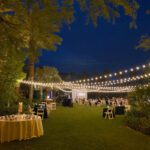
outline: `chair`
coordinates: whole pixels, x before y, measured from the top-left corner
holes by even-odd
[[[44,109],[42,108],[38,108],[37,110],[37,114],[39,117],[40,115],[43,121],[44,115]]]
[[[56,110],[56,103],[51,103],[51,110]]]
[[[105,119],[109,118],[107,119],[113,119],[114,118],[113,113],[113,109],[112,108],[108,108],[106,112],[105,113]]]

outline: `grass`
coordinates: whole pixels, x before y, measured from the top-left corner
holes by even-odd
[[[20,141],[12,141],[14,142],[0,144],[0,150],[110,150],[150,150],[150,137],[143,134],[135,131],[129,128],[124,125],[124,120],[123,116],[118,116],[112,120],[107,120],[102,118],[102,108],[98,107],[80,106],[76,106],[71,108],[58,107],[58,109],[52,112],[49,118],[43,121],[43,124],[45,133],[43,137],[33,139],[19,142]]]

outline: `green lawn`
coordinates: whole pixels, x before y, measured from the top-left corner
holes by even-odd
[[[42,137],[20,142],[18,141],[12,141],[14,142],[0,144],[0,150],[150,150],[150,137],[147,136],[139,132],[137,132],[125,126],[124,127],[123,116],[118,116],[112,120],[106,120],[101,117],[102,113],[102,108],[98,107],[80,106],[75,106],[74,108],[70,108],[58,107],[57,110],[51,113],[49,118],[43,121],[45,135]]]

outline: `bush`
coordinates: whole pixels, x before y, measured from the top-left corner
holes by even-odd
[[[132,106],[132,110],[131,111],[127,113],[126,118],[126,124],[130,127],[134,129],[150,135],[150,100],[149,102],[150,96],[150,87],[144,87],[142,88],[138,88],[133,92],[129,94],[129,101]]]
[[[1,107],[0,111],[0,115],[7,115],[16,114],[18,111],[18,105],[13,105],[9,107],[4,106],[6,107]]]
[[[150,108],[149,105],[147,109],[133,109],[129,112],[128,112],[125,121],[126,119],[126,124],[130,127],[134,129],[142,132],[146,134],[150,135]]]

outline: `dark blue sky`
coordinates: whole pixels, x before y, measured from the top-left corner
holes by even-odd
[[[138,23],[138,29],[129,29],[129,23],[130,21],[128,17],[123,16],[117,20],[115,24],[109,23],[101,19],[99,20],[99,24],[96,29],[92,24],[87,25],[85,24],[86,20],[84,15],[76,9],[76,19],[69,30],[68,27],[64,26],[61,32],[61,35],[63,39],[62,45],[58,47],[57,52],[49,52],[43,51],[42,55],[39,59],[38,65],[42,66],[46,65],[55,67],[61,72],[83,72],[96,73],[100,73],[105,70],[117,71],[118,70],[131,67],[145,63],[150,60],[150,52],[144,52],[141,50],[137,50],[134,48],[137,44],[139,40],[141,35],[150,34],[150,15],[146,15],[145,13],[148,8],[150,9],[150,0],[141,0],[141,7],[139,11],[137,25]]]

